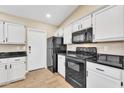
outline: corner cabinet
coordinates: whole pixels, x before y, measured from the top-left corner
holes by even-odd
[[[104,8],[99,11],[95,12],[93,15],[93,28],[94,40],[93,40],[94,42],[109,41],[115,41],[124,40],[124,6],[118,5],[120,6],[109,6]]]
[[[64,28],[64,44],[72,44],[72,24],[68,25],[68,26]]]
[[[20,44],[25,44],[26,42],[26,30],[24,25],[11,23],[5,23],[4,28],[5,32],[4,30],[5,34],[5,42],[8,43],[15,44],[13,43],[17,44],[15,43]]]

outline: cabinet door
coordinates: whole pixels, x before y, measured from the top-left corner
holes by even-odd
[[[70,25],[64,28],[64,44],[71,44],[72,42],[72,25]]]
[[[11,62],[11,64],[8,64],[8,70],[9,68],[8,73],[8,81],[13,81],[24,78],[25,77],[26,67],[25,62]]]
[[[121,81],[113,79],[101,74],[95,72],[88,69],[87,83],[87,87],[90,88],[120,88],[121,86]]]
[[[0,84],[2,84],[6,82],[7,82],[7,65],[2,63],[1,65],[0,63]]]
[[[64,33],[63,29],[60,29],[56,31],[55,36],[59,37],[63,37]]]
[[[108,7],[103,9],[95,13],[94,12],[93,19],[93,31],[95,36],[94,41],[108,41],[119,40],[124,39],[124,26],[123,28],[124,24],[124,6],[110,6]]]
[[[61,74],[65,79],[65,56],[58,55],[58,73]]]
[[[89,15],[85,17],[80,20],[81,22],[81,30],[84,29],[88,28],[92,26],[91,15]]]
[[[27,43],[25,42],[26,40],[26,30],[24,26],[24,25],[17,24],[9,23],[5,23],[5,28],[6,38],[6,42],[9,43]]]
[[[75,32],[80,30],[81,28],[80,20],[77,21],[72,24],[72,32]]]
[[[3,26],[3,22],[0,21],[0,43],[3,43],[4,37],[4,33],[3,30],[4,32]]]

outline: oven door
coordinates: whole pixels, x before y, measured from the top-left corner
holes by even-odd
[[[86,86],[86,64],[85,60],[80,60],[75,58],[69,57],[67,57],[66,60],[66,78],[65,78],[67,82],[69,82],[73,87],[80,88],[85,88]]]

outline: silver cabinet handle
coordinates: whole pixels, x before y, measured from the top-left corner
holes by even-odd
[[[31,53],[31,46],[27,47],[29,48],[29,53]]]
[[[5,65],[5,69],[7,70],[7,65]]]
[[[103,69],[95,68],[98,70],[104,72],[104,70]]]
[[[8,42],[8,38],[6,38],[6,42]]]
[[[10,63],[10,68],[11,70],[12,66]]]

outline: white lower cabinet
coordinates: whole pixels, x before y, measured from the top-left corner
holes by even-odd
[[[7,64],[0,64],[0,84],[2,84],[6,82],[7,80]]]
[[[88,73],[87,82],[87,88],[120,88],[121,86],[121,81],[113,79],[109,77],[103,75],[95,72],[91,70],[88,69]]]
[[[58,73],[65,78],[65,56],[63,55],[58,55]]]
[[[118,69],[107,66],[102,65],[90,62],[87,62],[87,82],[86,80],[87,84],[87,88],[119,88],[123,87],[121,85],[122,79],[121,81],[122,72],[121,74],[122,70],[120,69]]]
[[[0,62],[0,85],[1,85],[12,82],[23,79],[25,78],[26,68],[26,63],[25,65],[26,58],[24,57],[21,57],[17,58],[7,58],[3,60],[4,59],[0,60],[1,64]]]
[[[25,75],[25,68],[26,70],[25,63],[23,62],[13,62],[8,66],[10,66],[9,70],[8,73],[9,71],[8,77],[8,81],[14,81],[19,79],[26,78],[24,77]]]

